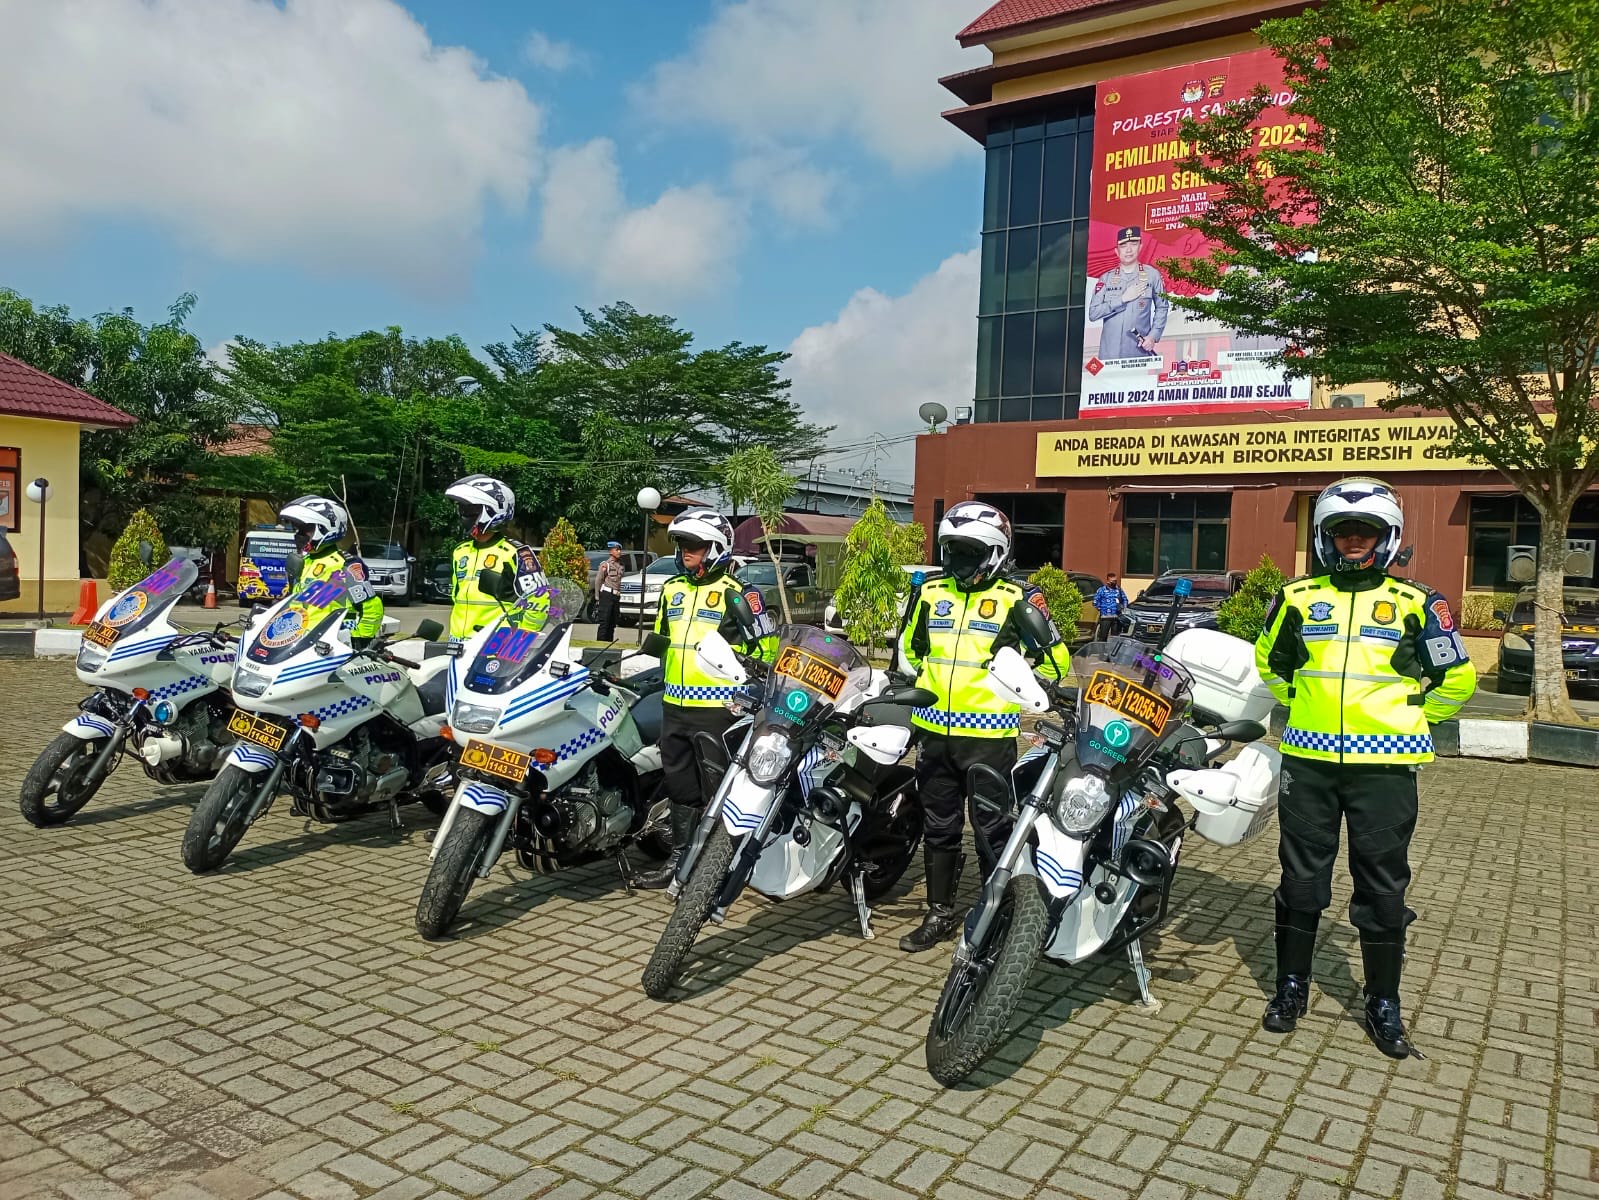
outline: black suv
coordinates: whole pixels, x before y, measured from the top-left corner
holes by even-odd
[[[1562,590],[1562,666],[1571,691],[1599,689],[1599,589],[1569,587]],[[1493,615],[1506,626],[1499,645],[1496,692],[1526,694],[1533,677],[1534,588],[1521,590],[1511,613],[1496,611]]]
[[[1187,578],[1192,584],[1191,594],[1180,602],[1175,630],[1179,631],[1192,628],[1217,628],[1216,613],[1221,603],[1241,588],[1245,573],[1236,571],[1216,573],[1168,571],[1159,577],[1130,604],[1123,617],[1123,632],[1151,644],[1157,641],[1164,631],[1178,579]]]
[[[18,559],[4,533],[0,531],[0,601],[19,599],[21,592]]]

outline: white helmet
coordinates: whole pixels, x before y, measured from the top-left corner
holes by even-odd
[[[1397,495],[1387,483],[1369,477],[1351,477],[1327,487],[1317,498],[1313,511],[1314,539],[1316,554],[1323,564],[1335,570],[1387,569],[1399,552],[1403,531],[1403,512]],[[1369,526],[1379,535],[1376,545],[1370,557],[1358,562],[1345,561],[1337,551],[1331,531],[1343,523],[1352,521]]]
[[[481,539],[502,529],[515,516],[515,495],[513,489],[502,481],[483,474],[473,474],[453,482],[446,491],[446,497],[456,501],[463,519],[471,522],[468,532],[473,539]]]
[[[1010,521],[1003,513],[986,502],[969,500],[957,503],[947,510],[939,524],[937,536],[942,568],[964,588],[972,589],[986,585],[998,577],[1012,555],[1012,533]]]
[[[733,529],[727,518],[714,509],[701,507],[686,510],[673,519],[668,528],[668,536],[677,545],[676,564],[679,571],[688,573],[682,557],[684,548],[693,549],[703,544],[707,551],[700,567],[693,577],[697,580],[726,567],[732,558]]]
[[[336,544],[347,534],[349,525],[348,512],[339,503],[323,497],[307,495],[291,501],[280,510],[279,520],[293,527],[297,534],[296,542],[301,553],[310,554]]]

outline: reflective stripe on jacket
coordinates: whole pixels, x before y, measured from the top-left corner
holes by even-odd
[[[744,584],[728,572],[696,584],[685,575],[674,576],[663,584],[654,630],[671,640],[663,662],[665,688],[662,702],[686,708],[714,708],[733,698],[738,688],[708,674],[700,668],[695,651],[706,634],[716,630],[741,651],[771,663],[776,657],[776,632],[758,589]],[[728,611],[727,594],[740,593],[765,632],[747,643],[737,621]]]

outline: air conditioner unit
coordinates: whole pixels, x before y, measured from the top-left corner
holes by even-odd
[[[1570,577],[1589,578],[1595,574],[1595,561],[1596,541],[1587,539],[1568,539],[1566,543],[1566,555],[1564,567],[1564,575]]]
[[[1356,393],[1337,393],[1332,395],[1330,404],[1331,408],[1340,409],[1359,408],[1364,406],[1364,395]]]
[[[1507,548],[1507,559],[1506,576],[1510,581],[1518,583],[1532,583],[1537,577],[1537,552],[1534,546],[1518,546],[1514,545]]]

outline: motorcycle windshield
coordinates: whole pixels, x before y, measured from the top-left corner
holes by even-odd
[[[1133,638],[1117,637],[1105,642],[1091,642],[1071,659],[1079,691],[1077,722],[1077,757],[1083,768],[1103,777],[1130,763],[1138,764],[1158,742],[1169,723],[1182,717],[1191,696],[1193,680],[1180,664],[1160,657]]]
[[[778,652],[770,673],[759,724],[763,727],[777,726],[791,733],[818,705],[827,704],[840,709],[869,688],[872,679],[870,665],[850,643],[811,626],[789,625],[778,629]]]
[[[262,665],[273,665],[287,660],[323,640],[330,640],[344,619],[350,604],[348,595],[352,580],[341,570],[325,579],[311,581],[262,620],[248,636],[249,645],[240,661]],[[329,671],[341,660],[330,659]]]
[[[97,626],[102,624],[115,632],[114,637],[123,638],[151,624],[195,584],[199,574],[198,565],[191,559],[173,559],[124,592],[112,603]],[[93,641],[102,642],[97,636]]]
[[[546,666],[570,622],[554,621],[539,630],[524,628],[521,621],[527,609],[520,605],[510,609],[500,623],[489,635],[482,648],[474,658],[465,677],[467,690],[483,694],[502,694],[512,690],[529,677]],[[568,663],[551,664],[552,673],[566,675],[575,669]]]

